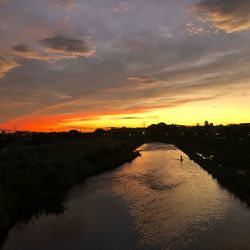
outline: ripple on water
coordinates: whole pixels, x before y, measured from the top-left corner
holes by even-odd
[[[113,191],[127,201],[130,208],[130,213],[134,222],[134,229],[140,235],[137,247],[139,249],[147,246],[151,248],[172,249],[183,249],[187,248],[194,243],[201,234],[212,232],[218,223],[223,220],[230,209],[231,201],[230,195],[225,191],[203,170],[196,164],[186,158],[185,162],[181,165],[176,159],[184,153],[170,145],[165,145],[151,144],[142,146],[142,158],[133,162],[133,167],[123,168],[116,176],[123,176],[122,186],[117,185],[113,186]]]

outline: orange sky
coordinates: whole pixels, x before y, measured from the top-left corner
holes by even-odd
[[[13,120],[7,123],[2,125],[2,128],[9,129],[36,131],[59,131],[67,131],[71,129],[76,129],[87,132],[92,131],[97,128],[120,127],[124,126],[131,127],[140,127],[147,126],[154,123],[164,122],[170,124],[194,125],[197,123],[203,124],[206,119],[215,124],[246,123],[250,121],[250,113],[248,108],[250,104],[250,100],[247,94],[246,96],[238,96],[234,98],[235,103],[240,101],[241,105],[241,112],[239,112],[239,106],[234,104],[231,98],[221,98],[216,101],[213,100],[203,101],[196,103],[188,103],[178,107],[168,108],[160,107],[146,111],[140,110],[128,110],[125,112],[116,112],[118,113],[107,112],[92,114],[85,114],[57,116],[41,116],[25,117]],[[191,109],[193,113],[189,113]]]
[[[200,124],[207,120],[216,124],[245,123],[250,121],[250,56],[249,43],[250,37],[249,2],[244,0],[233,1],[217,0],[154,1],[150,0],[137,1],[129,0],[123,1],[111,0],[107,1],[49,0],[40,1],[24,0],[21,5],[18,0],[0,2],[0,36],[3,41],[0,45],[0,129],[42,131],[80,129],[87,131],[102,127],[139,127],[161,122],[189,125]]]

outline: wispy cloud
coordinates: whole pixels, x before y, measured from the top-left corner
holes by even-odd
[[[0,78],[5,76],[6,73],[19,66],[21,66],[18,63],[8,58],[0,56]]]
[[[175,109],[180,110],[188,106],[196,107],[211,100],[215,105],[218,99],[227,98],[234,103],[228,96],[250,88],[250,54],[248,42],[249,38],[249,1],[237,0],[213,0],[159,1],[146,0],[140,1],[114,0],[103,1],[97,0],[86,1],[76,0],[45,0],[41,1],[25,0],[21,5],[18,0],[5,0],[0,9],[0,104],[1,110],[0,123],[15,120],[20,116],[27,125],[31,120],[38,123],[77,118],[79,121],[88,117],[94,120],[101,116],[118,114],[124,124],[136,122],[136,117],[151,115],[146,113],[152,110],[152,115],[157,114],[156,109],[164,109],[163,115]],[[191,16],[187,9],[187,2],[192,5]],[[233,35],[225,34],[233,31]],[[191,117],[194,111],[190,110]],[[235,32],[245,30],[247,32]]]
[[[54,35],[56,36],[49,37],[39,41],[39,43],[32,47],[28,45],[24,44],[20,44],[13,46],[13,55],[28,59],[42,60],[43,61],[51,62],[63,59],[69,59],[81,57],[89,57],[95,54],[96,52],[91,43],[90,38],[80,39],[70,38],[63,35]]]
[[[135,81],[136,83],[144,85],[145,84],[152,84],[156,82],[156,79],[152,78],[153,77],[143,76],[136,76],[132,77],[128,77],[127,79],[131,81]]]
[[[76,3],[75,0],[51,0],[55,7],[60,8],[62,8],[70,10],[74,9],[76,7]]]
[[[214,27],[225,32],[230,33],[237,32],[250,29],[250,1],[248,0],[203,0],[196,4],[191,6],[191,10],[198,14],[199,18],[203,21],[208,21],[212,23]]]
[[[40,48],[39,47],[35,48],[35,49],[27,45],[23,44],[19,44],[17,45],[12,47],[13,51],[13,55],[19,57],[27,59],[32,59],[36,60],[49,61],[47,62],[57,59],[61,58],[57,56],[52,56],[45,52]]]
[[[123,13],[127,11],[128,11],[128,2],[122,2],[118,3],[114,8],[113,6],[112,12],[115,13]]]

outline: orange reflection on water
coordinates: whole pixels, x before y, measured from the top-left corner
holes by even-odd
[[[160,242],[165,242],[165,245],[171,247],[175,238],[183,237],[183,244],[187,244],[195,238],[195,234],[203,230],[208,230],[212,229],[213,221],[218,220],[225,215],[227,208],[228,196],[222,195],[224,191],[220,187],[205,171],[201,170],[198,166],[179,150],[170,145],[156,144],[146,144],[140,148],[142,154],[142,158],[138,158],[131,164],[126,164],[117,174],[115,178],[120,180],[120,185],[113,185],[113,191],[118,195],[123,197],[127,202],[130,208],[130,212],[135,222],[135,230],[139,232],[141,240],[139,246],[147,245],[152,246]],[[182,163],[179,161],[181,154],[185,160]]]

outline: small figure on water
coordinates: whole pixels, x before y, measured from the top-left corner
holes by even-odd
[[[180,161],[182,162],[183,161],[183,157],[181,155],[180,157]]]

